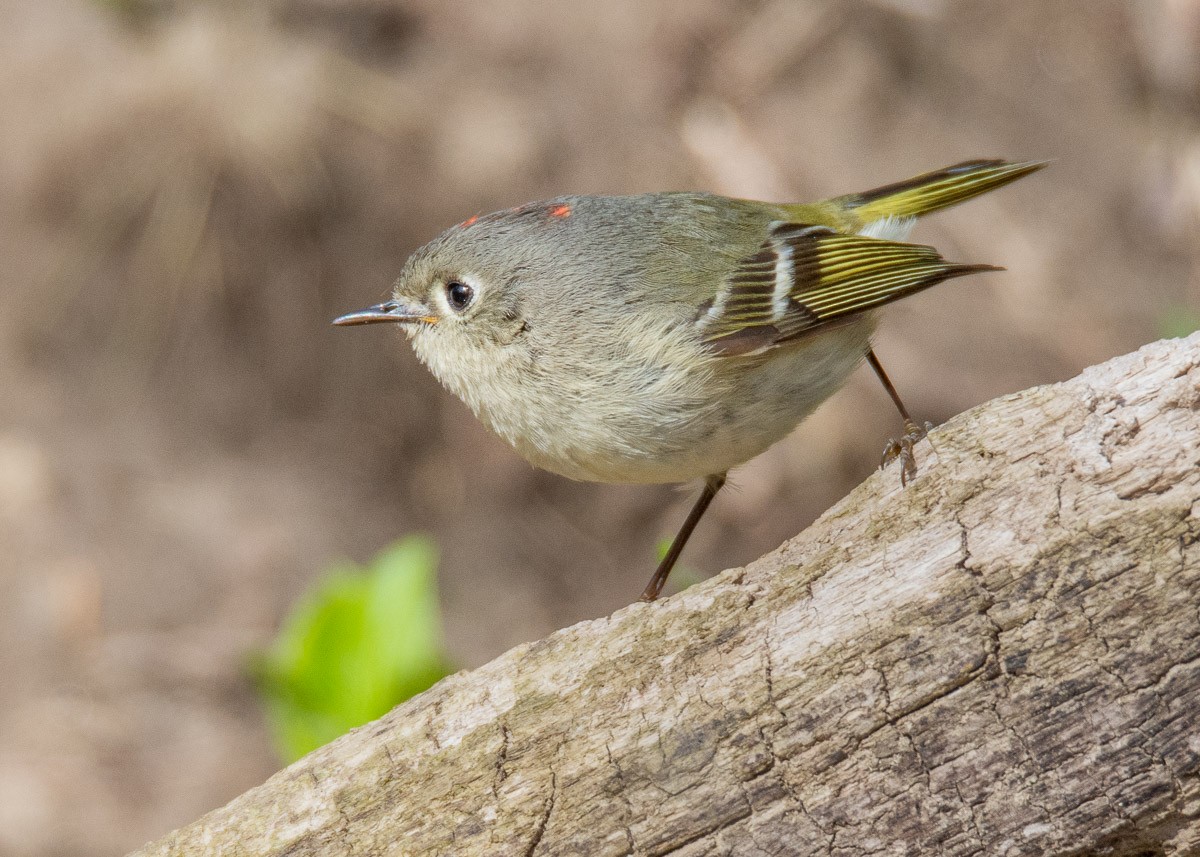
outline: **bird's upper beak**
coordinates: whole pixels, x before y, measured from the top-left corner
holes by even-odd
[[[429,308],[418,304],[408,304],[395,300],[392,300],[334,318],[332,324],[342,326],[389,322],[390,323],[403,323],[422,322],[432,324],[437,323],[438,318]]]

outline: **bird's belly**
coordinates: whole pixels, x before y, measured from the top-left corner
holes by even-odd
[[[765,359],[721,366],[702,396],[692,396],[659,409],[643,408],[635,419],[626,403],[612,402],[607,420],[577,416],[574,430],[561,435],[572,439],[567,443],[544,443],[530,437],[508,437],[518,451],[535,465],[570,478],[613,483],[661,483],[680,482],[724,472],[759,455],[790,432],[845,381],[865,356],[874,322],[871,317],[863,317],[844,327],[778,350]]]

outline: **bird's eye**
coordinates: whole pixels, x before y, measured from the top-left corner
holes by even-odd
[[[459,281],[450,281],[445,285],[447,300],[449,305],[455,312],[462,312],[469,306],[474,297],[474,290],[469,286]]]

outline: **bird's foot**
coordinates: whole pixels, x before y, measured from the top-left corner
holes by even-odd
[[[931,423],[925,422],[922,427],[910,421],[906,421],[904,435],[897,439],[893,438],[886,444],[881,460],[880,468],[884,468],[897,459],[901,462],[900,476],[902,486],[906,485],[908,480],[915,478],[917,474],[917,467],[913,449],[916,443],[925,438],[927,434],[933,427]]]

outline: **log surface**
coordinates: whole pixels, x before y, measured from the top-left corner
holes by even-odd
[[[917,447],[920,474],[902,490],[895,467],[872,477],[803,533],[757,561],[655,604],[638,604],[512,650],[481,668],[452,676],[383,717],[301,760],[219,810],[143,849],[139,855],[780,855],[1183,855],[1200,849],[1200,338],[1158,342],[1061,383],[1000,398],[953,419]]]

